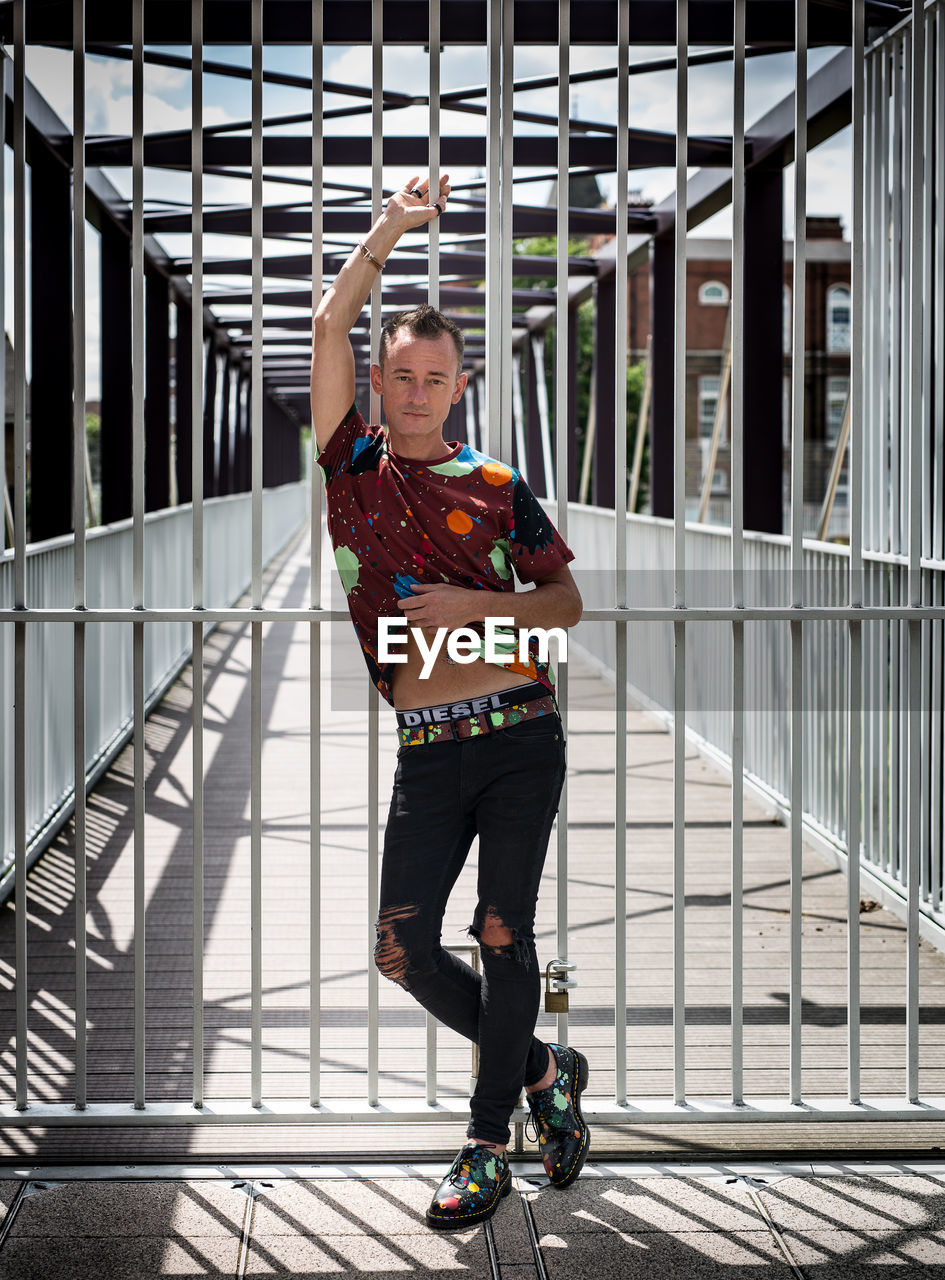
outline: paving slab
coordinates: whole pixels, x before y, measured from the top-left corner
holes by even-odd
[[[227,1182],[204,1180],[187,1182],[126,1183],[81,1181],[35,1189],[37,1184],[30,1184],[11,1227],[10,1239],[33,1237],[46,1239],[71,1238],[169,1237],[190,1238],[225,1236],[239,1240],[245,1213],[247,1191]]]
[[[10,1207],[21,1184],[20,1180],[4,1180],[0,1182],[0,1212],[0,1218]]]
[[[764,1218],[755,1208],[742,1185],[718,1179],[667,1178],[651,1177],[636,1181],[609,1179],[582,1180],[563,1192],[550,1187],[528,1196],[538,1231],[570,1236],[611,1231],[635,1232],[740,1232],[766,1229]]]
[[[139,1235],[133,1238],[58,1237],[41,1241],[28,1237],[8,1238],[0,1251],[0,1280],[153,1280],[157,1276],[173,1276],[195,1280],[214,1280],[218,1277],[233,1278],[236,1274],[239,1251],[239,1238],[195,1237],[174,1240]]]
[[[549,1280],[573,1280],[576,1276],[602,1280],[673,1280],[722,1276],[744,1280],[764,1276],[766,1280],[785,1280],[794,1274],[770,1233],[765,1230],[737,1233],[715,1233],[706,1231],[679,1233],[614,1231],[583,1232],[570,1235],[549,1233],[539,1238],[539,1245]]]
[[[931,1231],[945,1230],[945,1185],[938,1179],[919,1176],[841,1177],[821,1178],[786,1178],[770,1186],[757,1189],[761,1199],[777,1228],[801,1233],[842,1230],[884,1231],[906,1226]]]
[[[484,1233],[481,1228],[477,1232],[454,1235],[439,1235],[427,1230],[424,1235],[392,1235],[382,1238],[370,1235],[254,1236],[248,1246],[245,1275],[316,1275],[338,1273],[380,1278],[393,1274],[407,1274],[425,1277],[472,1275],[486,1277],[490,1272]]]
[[[276,1182],[271,1186],[259,1187],[253,1213],[253,1234],[259,1236],[306,1235],[408,1234],[427,1230],[422,1219],[436,1185],[432,1180],[418,1179],[363,1180],[353,1178],[341,1180],[311,1180]]]
[[[945,1232],[915,1233],[907,1228],[899,1231],[832,1231],[784,1232],[783,1237],[799,1266],[810,1269],[816,1274],[819,1269],[829,1269],[829,1276],[870,1275],[876,1267],[897,1268],[899,1273],[911,1276],[925,1273],[939,1277],[945,1274]]]

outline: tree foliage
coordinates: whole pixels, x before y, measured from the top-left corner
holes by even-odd
[[[576,433],[579,459],[583,458],[590,412],[594,366],[595,301],[593,297],[576,307],[576,377],[577,381],[576,412],[577,421],[569,425]],[[626,453],[628,472],[632,464],[646,365],[642,362],[627,367],[627,448]],[[555,257],[557,252],[557,236],[545,235],[515,242],[515,255]],[[554,379],[556,338],[553,324],[546,329],[544,341],[545,368],[552,425],[555,410]],[[513,277],[513,288],[543,290],[555,288],[556,276],[544,277]],[[643,508],[648,486],[649,458],[648,441],[645,440],[637,511]],[[568,244],[569,257],[590,256],[590,244],[586,238],[570,237]]]

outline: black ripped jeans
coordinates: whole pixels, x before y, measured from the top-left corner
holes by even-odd
[[[479,1045],[479,1076],[471,1103],[468,1136],[495,1143],[509,1142],[509,1119],[523,1086],[541,1080],[548,1068],[548,1048],[534,1036],[542,981],[534,940],[534,919],[541,872],[565,774],[565,746],[560,719],[550,714],[473,738],[400,748],[384,844],[375,958],[380,971],[401,985],[437,1019]],[[504,925],[514,935],[512,945],[496,947],[480,942],[482,976],[441,945],[441,925],[447,901],[475,836],[479,836],[478,899],[470,932],[478,939],[487,923]]]

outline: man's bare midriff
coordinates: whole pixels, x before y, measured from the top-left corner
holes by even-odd
[[[420,677],[425,662],[413,636],[408,631],[407,662],[396,666],[392,684],[395,709],[405,710],[480,696],[510,688],[528,682],[526,676],[480,659],[468,664],[452,664],[447,659],[444,645],[426,679]]]

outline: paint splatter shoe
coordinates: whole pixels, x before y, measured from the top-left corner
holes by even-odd
[[[526,1095],[532,1119],[535,1123],[539,1145],[545,1170],[553,1186],[563,1190],[576,1180],[584,1164],[589,1147],[589,1134],[580,1109],[580,1095],[587,1086],[588,1066],[585,1056],[571,1048],[551,1043],[550,1048],[557,1063],[557,1074],[551,1086]]]
[[[468,1144],[460,1152],[435,1194],[426,1215],[427,1225],[435,1229],[459,1230],[490,1218],[495,1212],[501,1199],[511,1191],[511,1174],[507,1157],[504,1153],[497,1154],[487,1147],[479,1144]]]

